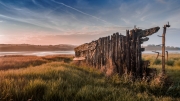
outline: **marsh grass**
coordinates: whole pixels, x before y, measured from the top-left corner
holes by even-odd
[[[169,57],[167,62],[166,60],[166,64],[165,68],[166,66],[166,71],[170,77],[174,79],[174,80],[178,82],[180,79],[180,54],[169,54]],[[143,59],[148,60],[150,60],[150,65],[151,63],[150,68],[155,68],[159,71],[157,72],[161,72],[161,68],[162,68],[161,64],[156,64],[158,65],[154,64],[153,64],[157,55],[155,54],[144,54],[142,55]],[[158,61],[160,60],[161,62],[161,57],[159,57],[158,60]]]
[[[31,56],[15,55],[11,55],[9,56],[4,56],[0,57],[0,70],[16,69],[23,68],[31,66],[36,66],[49,62],[55,61],[59,61],[70,62],[71,61],[73,56],[71,55],[60,55],[44,56],[40,57],[36,56]]]
[[[175,61],[175,65],[180,67],[180,60],[176,60],[178,61]]]
[[[16,101],[25,101],[29,100],[34,101],[147,101],[163,101],[176,100],[180,100],[179,96],[180,96],[179,82],[180,72],[180,67],[176,66],[167,66],[166,70],[168,74],[174,82],[172,85],[168,86],[156,85],[154,79],[150,82],[139,80],[133,82],[127,79],[125,75],[120,78],[117,73],[110,77],[108,77],[103,74],[98,70],[94,68],[83,66],[77,66],[73,64],[62,61],[56,61],[56,59],[48,60],[49,62],[36,66],[31,65],[26,68],[3,70],[0,71],[0,101],[7,101],[11,100]],[[160,71],[161,69],[161,65],[151,65],[151,67],[156,68]],[[51,56],[47,58],[52,58]]]
[[[174,64],[175,60],[168,60],[167,62],[166,60],[166,65],[170,66],[174,66]]]
[[[137,100],[156,100],[173,99],[170,97],[157,97],[148,91],[149,87],[146,83],[140,82],[135,82],[133,83],[125,80],[116,75],[108,78],[99,71],[95,69],[91,68],[81,67],[74,66],[74,65],[61,62],[51,62],[53,63],[48,63],[40,66],[24,68],[17,70],[0,71],[0,79],[1,77],[0,86],[1,84],[0,91],[0,100],[10,100],[19,101],[31,99],[33,101],[56,101],[61,100],[70,101],[74,100],[83,101],[87,100],[92,101],[104,101],[130,100],[132,101]]]
[[[157,60],[154,60],[153,64],[158,65],[159,65],[161,64],[161,60],[159,59],[155,59]]]

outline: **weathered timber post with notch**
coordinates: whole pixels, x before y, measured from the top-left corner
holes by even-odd
[[[168,21],[168,24],[164,25],[163,28],[163,32],[162,36],[158,36],[161,37],[162,37],[162,75],[166,74],[165,73],[165,39],[166,31],[167,27],[171,27],[170,26]],[[167,52],[167,54],[168,54],[168,53]]]

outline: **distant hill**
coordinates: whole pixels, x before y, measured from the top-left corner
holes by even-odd
[[[22,44],[0,44],[0,50],[1,52],[14,51],[73,51],[76,46],[74,45],[65,44],[53,45],[38,45]],[[161,46],[153,45],[150,45],[146,46],[142,46],[143,49],[144,47],[146,51],[159,50],[161,50],[162,47]],[[180,51],[180,47],[173,47],[168,46],[167,45],[166,50],[175,50],[179,51],[178,50]]]
[[[143,46],[143,49],[144,47],[146,51],[159,50],[163,49],[162,48],[162,46],[153,45],[149,45],[147,46]],[[180,51],[180,47],[166,46],[166,50],[175,50]]]
[[[0,44],[0,50],[1,52],[12,51],[68,51],[75,50],[73,49],[77,46],[65,44],[53,45],[37,45],[23,44]]]

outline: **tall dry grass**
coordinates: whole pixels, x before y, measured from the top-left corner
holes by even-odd
[[[165,67],[166,73],[169,77],[172,82],[172,84],[169,89],[169,92],[171,92],[170,94],[174,95],[178,94],[179,97],[180,95],[180,54],[169,54],[168,61],[167,60],[167,56],[166,59],[166,63]],[[156,68],[158,71],[158,73],[161,73],[162,69],[161,61],[161,57],[160,57],[156,60],[155,61],[156,55],[157,54],[143,54],[143,58],[146,60],[150,60],[151,63],[150,68]],[[158,62],[156,61],[160,61],[160,63]]]
[[[39,57],[37,56],[31,56],[15,55],[11,55],[9,56],[4,56],[0,57],[0,70],[14,69],[25,68],[23,67],[34,66],[41,65],[41,64],[54,61],[62,61],[67,62],[71,61],[73,56],[71,55],[52,55]]]
[[[116,74],[110,77],[107,77],[98,70],[96,69],[84,66],[77,66],[68,62],[71,62],[72,56],[68,57],[60,56],[49,56],[47,57],[37,57],[40,59],[47,61],[47,62],[37,66],[30,65],[26,68],[12,69],[4,70],[0,70],[0,101],[25,101],[29,100],[34,101],[147,101],[163,101],[180,100],[180,88],[179,84],[180,72],[180,68],[178,65],[170,66],[166,65],[166,70],[167,72],[175,82],[171,85],[168,86],[156,85],[154,81],[149,82],[136,80],[138,81],[133,82],[129,80],[125,77],[120,77]],[[144,54],[143,57],[144,59],[149,58],[153,63],[155,55],[148,55],[144,57]],[[160,73],[161,65],[152,64],[150,68],[157,68]],[[175,64],[179,62],[179,57],[175,57]],[[34,60],[35,56],[30,59]]]
[[[165,57],[166,59],[166,65],[175,66],[180,66],[180,54],[169,54],[168,57],[168,62],[167,60],[167,56]],[[153,63],[157,60],[155,60],[157,56],[157,54],[143,54],[142,57],[144,60],[150,60],[151,65],[153,65]],[[156,59],[159,61],[161,61],[161,58],[163,57],[160,56]],[[160,65],[161,65],[161,63],[161,62],[157,64]]]
[[[3,101],[11,100],[16,101],[25,101],[29,100],[34,101],[146,101],[144,100],[153,101],[159,101],[180,100],[178,97],[174,97],[159,92],[163,91],[161,87],[155,86],[141,81],[131,82],[122,78],[117,75],[111,76],[113,77],[108,77],[104,76],[101,72],[95,69],[91,68],[76,66],[72,64],[61,62],[50,62],[52,63],[47,63],[40,66],[31,67],[18,69],[14,70],[13,69],[5,71],[0,71],[0,100]]]

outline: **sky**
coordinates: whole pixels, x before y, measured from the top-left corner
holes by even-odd
[[[149,41],[143,43],[143,45],[153,44],[157,45],[162,43],[161,38],[156,35],[162,35],[163,30],[163,26],[169,22],[171,26],[170,28],[167,28],[166,41],[166,45],[169,46],[180,47],[180,0],[0,0],[0,44],[33,44],[44,45],[67,44],[78,45],[90,42],[104,36],[112,35],[114,33],[118,32],[124,35],[126,30],[130,30],[134,28],[135,24],[137,28],[146,29],[153,27],[159,26],[160,30],[156,33],[150,36],[149,37]]]

